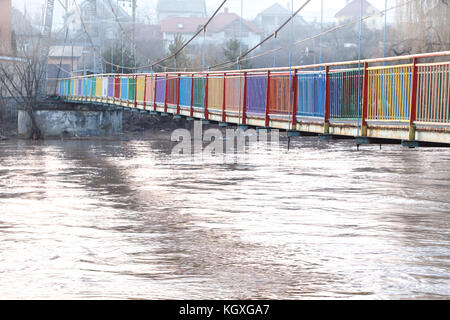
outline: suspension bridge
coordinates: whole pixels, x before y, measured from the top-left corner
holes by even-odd
[[[355,137],[358,144],[394,140],[409,146],[417,146],[421,143],[450,143],[450,51],[427,54],[290,67],[224,71],[133,74],[106,74],[74,77],[58,81],[58,93],[62,100],[75,103],[100,104],[107,108],[112,106],[165,116],[172,115],[176,118],[185,117],[189,120],[198,119],[217,122],[222,126],[230,125],[287,130],[289,137],[311,133],[326,136],[340,136]],[[443,62],[429,63],[430,58],[437,58]]]

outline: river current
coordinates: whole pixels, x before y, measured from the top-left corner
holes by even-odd
[[[348,140],[319,141],[316,137],[293,138],[289,152],[283,137],[279,146],[266,148],[257,143],[227,162],[213,155],[196,162],[189,158],[172,158],[170,133],[141,133],[113,139],[27,141],[14,139],[0,142],[0,299],[7,299],[258,299],[450,299],[450,150],[434,148],[407,149],[397,145],[365,146],[358,152],[353,142]]]

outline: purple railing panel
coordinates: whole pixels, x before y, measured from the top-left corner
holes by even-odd
[[[109,77],[108,80],[108,97],[113,98],[114,98],[114,79],[113,77]]]
[[[264,114],[265,112],[266,99],[267,81],[267,76],[248,76],[247,81],[247,112],[250,113]]]
[[[164,78],[157,78],[156,81],[156,102],[162,104],[166,103],[165,102],[165,97],[166,83],[166,79]]]

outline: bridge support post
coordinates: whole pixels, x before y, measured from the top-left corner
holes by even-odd
[[[135,75],[134,80],[134,90],[135,88],[134,93],[134,108],[137,108],[137,81],[138,77],[139,76]]]
[[[180,86],[180,80],[181,74],[178,74],[176,80],[176,102],[177,106],[176,109],[176,114],[179,115],[180,113],[180,91],[181,93]]]
[[[364,64],[363,93],[362,109],[361,130],[361,136],[366,137],[367,135],[367,124],[366,122],[368,110],[368,64],[366,61]]]
[[[267,81],[266,94],[265,113],[265,126],[268,127],[269,125],[269,110],[270,92],[270,69],[267,73]]]
[[[329,134],[329,66],[326,66],[325,71],[326,78],[325,79],[325,97],[324,116],[324,129],[323,133],[325,134]]]
[[[247,119],[246,120],[247,104],[247,72],[244,72],[244,82],[243,95],[242,104],[243,102],[243,107],[242,124],[244,124],[245,126]]]
[[[297,93],[297,74],[298,70],[296,69],[294,69],[294,75],[292,87],[293,93],[293,106],[292,111],[293,109],[292,118],[292,129],[295,130],[297,122],[296,115],[297,117],[297,98],[298,100]]]
[[[193,117],[193,101],[194,85],[194,74],[192,74],[191,81],[190,103],[190,117]]]
[[[165,89],[164,106],[164,113],[167,113],[167,103],[168,87],[168,82],[169,78],[168,77],[168,73],[166,73],[165,78]]]
[[[409,134],[409,138],[410,142],[415,140],[416,132],[416,128],[415,123],[417,115],[417,91],[418,77],[417,58],[414,58],[413,62],[412,79],[411,101],[410,110]]]
[[[157,87],[157,80],[158,76],[159,75],[155,74],[155,83],[154,88],[153,103],[153,108],[156,113],[156,103]]]
[[[224,73],[223,76],[223,91],[222,108],[222,122],[226,122],[226,73]]]
[[[205,120],[207,120],[209,119],[208,110],[208,75],[210,74],[206,74],[206,79],[204,91],[205,91],[204,96],[204,116]]]
[[[143,109],[146,110],[146,106],[147,94],[147,75],[145,75],[144,78],[144,94]]]

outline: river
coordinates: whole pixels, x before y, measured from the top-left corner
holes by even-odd
[[[0,142],[0,299],[354,299],[450,299],[450,150],[434,148],[407,149],[398,145],[364,146],[359,152],[350,140],[320,141],[315,137],[294,138],[288,153],[285,139],[276,147],[254,146],[225,163],[215,155],[198,163],[187,158],[172,159],[169,133],[143,133],[113,139],[27,141],[13,139]]]

